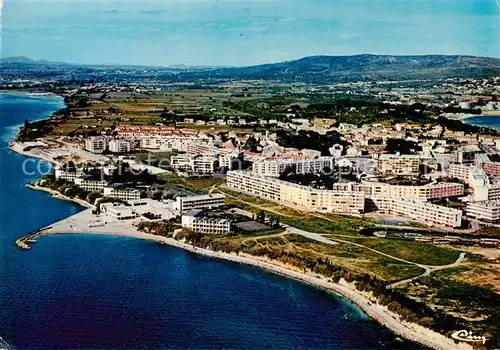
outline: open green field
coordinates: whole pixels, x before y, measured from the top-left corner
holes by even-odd
[[[451,264],[456,261],[459,256],[459,251],[443,248],[432,244],[410,241],[391,239],[356,238],[355,238],[342,238],[347,241],[358,243],[362,245],[405,260],[420,264],[438,266]]]

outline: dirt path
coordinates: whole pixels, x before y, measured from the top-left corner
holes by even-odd
[[[460,263],[464,260],[465,256],[467,254],[462,252],[454,263],[447,265],[438,266],[420,265],[420,267],[424,268],[426,271],[420,275],[410,278],[396,282],[388,286],[390,288],[394,288],[401,285],[405,284],[422,277],[427,276],[436,271],[452,268],[460,265]]]

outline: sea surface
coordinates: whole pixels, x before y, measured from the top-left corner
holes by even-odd
[[[38,176],[23,174],[21,164],[27,158],[7,150],[8,141],[14,137],[25,118],[32,120],[43,118],[63,106],[61,99],[55,97],[0,93],[0,349],[58,349],[62,348],[109,349],[225,348],[234,349],[421,349],[412,343],[396,341],[394,335],[367,317],[354,305],[338,296],[286,278],[254,268],[194,255],[182,250],[132,238],[78,234],[41,237],[29,252],[18,250],[14,244],[15,238],[82,210],[77,205],[52,198],[49,194],[28,189],[23,186]]]
[[[463,122],[467,124],[474,125],[482,127],[487,127],[499,129],[500,127],[500,115],[498,116],[476,116],[468,118],[463,120]]]

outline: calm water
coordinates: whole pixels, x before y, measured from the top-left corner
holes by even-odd
[[[13,243],[17,237],[81,210],[70,203],[53,199],[47,194],[26,189],[23,185],[35,177],[23,175],[20,165],[25,158],[6,150],[7,142],[14,136],[25,117],[32,120],[45,116],[61,106],[61,101],[55,98],[0,94],[0,337],[14,349],[56,348],[204,348],[287,349],[291,348],[324,349],[418,349],[413,344],[396,342],[393,335],[366,317],[354,306],[341,298],[288,279],[256,269],[193,255],[181,250],[135,239],[92,235],[70,235],[42,237],[30,252],[17,250]],[[346,313],[350,319],[343,320]]]
[[[500,128],[500,116],[477,116],[469,118],[468,118],[463,121],[468,124],[475,125],[483,127]]]

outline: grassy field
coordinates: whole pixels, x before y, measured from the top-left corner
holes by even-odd
[[[459,256],[459,251],[444,248],[431,244],[423,243],[419,242],[389,239],[357,238],[343,238],[345,240],[361,244],[364,246],[375,249],[384,253],[419,264],[440,266],[451,264],[456,261]]]
[[[269,249],[269,251],[280,251],[285,250],[296,254],[313,261],[320,259],[325,260],[327,259],[337,266],[341,266],[355,273],[375,275],[379,278],[388,282],[392,282],[422,274],[424,270],[416,266],[399,262],[362,248],[345,244],[330,245],[321,243],[299,235],[287,233],[280,230],[274,230],[252,235],[225,236],[215,240],[233,246],[257,247],[260,249]]]

